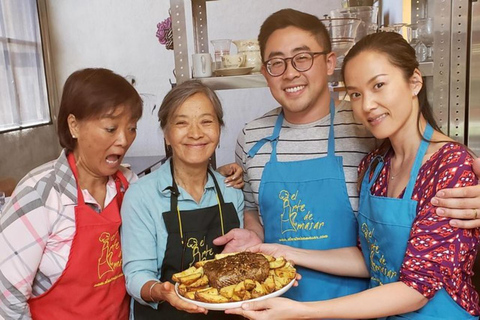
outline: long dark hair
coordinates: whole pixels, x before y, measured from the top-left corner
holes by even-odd
[[[395,66],[401,70],[406,81],[409,81],[415,71],[420,66],[416,58],[415,51],[405,39],[399,34],[395,32],[381,32],[368,35],[363,38],[353,46],[344,59],[341,73],[344,80],[346,67],[350,61],[364,51],[372,51],[380,53],[386,56],[391,64]],[[432,108],[429,104],[427,97],[426,86],[424,85],[425,79],[423,79],[422,87],[418,94],[419,105],[419,109],[417,117],[417,128],[423,140],[427,140],[423,136],[423,132],[420,132],[419,124],[421,114],[432,127],[435,131],[442,132],[437,123],[434,117]],[[379,154],[384,154],[390,149],[391,144],[389,139],[385,139],[379,149]],[[365,171],[359,175],[359,184],[362,181]],[[376,167],[376,162],[372,167]]]
[[[402,70],[405,79],[408,81],[419,66],[419,64],[416,58],[415,51],[405,39],[399,34],[395,32],[381,32],[368,35],[363,38],[353,46],[344,59],[341,72],[344,80],[345,69],[350,60],[365,51],[374,51],[385,55],[391,64]],[[426,87],[423,83],[421,89],[418,94],[419,106],[419,112],[417,122],[420,120],[421,113],[428,123],[432,126],[434,130],[441,132],[441,131],[434,117],[432,109],[427,98]]]

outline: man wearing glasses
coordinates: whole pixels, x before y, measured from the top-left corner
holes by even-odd
[[[219,244],[227,242],[226,251],[238,251],[255,243],[255,234],[266,243],[278,243],[305,249],[324,250],[357,245],[357,227],[355,215],[358,207],[357,176],[357,166],[365,155],[376,147],[376,141],[359,122],[355,121],[348,101],[335,101],[329,96],[328,79],[335,69],[336,58],[331,49],[329,34],[322,22],[315,16],[290,9],[283,9],[269,16],[262,25],[258,39],[263,61],[262,72],[273,96],[281,106],[248,123],[238,137],[236,151],[236,161],[244,168],[244,193],[245,199],[244,230],[235,229],[214,243]],[[304,267],[297,266],[297,271],[303,276],[300,285],[287,291],[286,296],[299,301],[325,300],[358,292],[367,288],[366,279],[339,277],[311,270],[316,265],[314,260]]]
[[[356,189],[357,167],[363,157],[375,147],[376,141],[359,123],[355,122],[348,102],[338,102],[337,107],[329,95],[328,78],[333,74],[337,59],[331,49],[329,34],[324,25],[317,17],[290,9],[284,9],[269,16],[260,29],[259,40],[263,63],[262,72],[273,96],[282,106],[247,124],[238,137],[235,160],[245,169],[245,228],[255,232],[265,243],[279,243],[306,249],[331,249],[357,245],[357,227],[354,213],[357,209],[358,195]],[[289,290],[286,296],[301,301],[323,300],[354,293],[367,288],[367,281],[363,279],[333,276],[297,266],[298,272],[303,276],[300,285]],[[242,229],[235,237],[238,242],[240,235]]]

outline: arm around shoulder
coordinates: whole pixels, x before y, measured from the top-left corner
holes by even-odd
[[[437,207],[436,212],[438,215],[452,218],[450,224],[455,227],[468,229],[479,228],[480,226],[480,184],[470,186],[466,186],[457,188],[446,188],[438,191],[432,200],[432,204]],[[480,158],[476,158],[473,162],[472,167],[477,179],[480,177]]]

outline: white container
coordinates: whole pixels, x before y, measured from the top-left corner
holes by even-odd
[[[262,65],[262,61],[261,57],[259,44],[256,39],[251,39],[247,40],[237,40],[233,41],[237,48],[237,52],[244,54],[246,59],[244,66],[247,67],[253,67],[252,72],[260,72],[261,67]]]
[[[192,59],[193,77],[196,78],[201,78],[208,77],[212,76],[212,58],[210,54],[208,53],[198,53],[192,55]]]
[[[221,69],[222,67],[222,56],[225,55],[229,55],[230,53],[230,49],[232,40],[230,39],[219,39],[217,40],[211,40],[211,42],[214,48],[215,64],[215,69]]]

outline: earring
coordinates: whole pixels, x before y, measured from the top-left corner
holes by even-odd
[[[73,137],[71,138],[76,139],[76,136],[74,135],[71,136]]]

